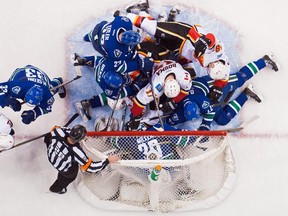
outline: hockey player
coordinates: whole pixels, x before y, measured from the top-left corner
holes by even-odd
[[[103,91],[104,92],[88,100],[86,99],[81,101],[82,108],[84,113],[89,120],[92,118],[89,112],[90,107],[94,108],[108,104],[108,98],[115,100],[119,100],[119,98],[134,96],[148,81],[146,72],[151,72],[155,63],[148,58],[141,59],[143,58],[138,57],[133,60],[129,61],[125,61],[121,60],[117,61],[109,58],[104,57],[88,56],[82,58],[77,54],[75,54],[75,66],[80,65],[85,65],[89,66],[93,68],[95,73],[96,81]]]
[[[135,50],[135,46],[140,43],[141,37],[136,31],[133,31],[133,26],[131,22],[127,17],[123,16],[116,16],[112,22],[103,21],[96,25],[92,31],[84,36],[84,41],[91,42],[95,50],[105,57],[115,60],[132,60],[138,54]]]
[[[50,80],[47,74],[38,68],[31,65],[28,65],[23,68],[17,68],[13,73],[7,82],[0,83],[0,106],[3,107],[9,106],[16,112],[20,111],[22,103],[18,99],[22,100],[23,102],[32,107],[35,107],[31,110],[24,110],[21,115],[23,124],[29,124],[33,121],[40,116],[48,113],[52,111],[52,106],[54,102],[54,96],[57,92],[59,94],[60,98],[64,98],[66,95],[66,91],[64,87],[54,88],[63,83],[63,81],[61,77]]]
[[[197,25],[190,25],[186,23],[178,22],[157,22],[156,20],[152,20],[146,17],[128,13],[127,17],[132,21],[135,26],[140,28],[157,39],[154,44],[149,41],[146,41],[138,45],[138,50],[145,53],[150,52],[152,53],[152,57],[156,60],[163,60],[163,58],[171,57],[182,64],[192,61],[193,62],[198,61],[202,67],[207,68],[207,72],[211,77],[213,79],[217,80],[211,88],[209,98],[216,102],[222,94],[222,88],[227,84],[230,71],[230,63],[225,51],[224,44],[215,38],[214,34],[201,32],[201,26]],[[165,49],[171,51],[169,54]],[[211,71],[212,66],[214,69]]]
[[[132,130],[138,127],[139,122],[138,120],[142,118],[144,108],[151,102],[159,99],[162,95],[166,96],[169,100],[165,101],[160,108],[164,112],[169,112],[172,106],[179,102],[188,95],[192,85],[192,80],[191,76],[187,71],[183,69],[181,65],[173,61],[169,60],[165,60],[160,63],[154,68],[151,79],[151,82],[139,91],[133,100],[133,105],[131,109],[132,118],[126,125],[128,130]]]
[[[14,145],[14,136],[15,132],[13,128],[13,124],[12,121],[5,116],[1,113],[0,114],[0,153],[2,150],[6,150],[12,148]]]
[[[75,125],[72,129],[68,128],[60,127],[54,127],[49,135],[46,136],[44,140],[47,146],[47,151],[48,159],[53,166],[58,170],[58,175],[57,179],[50,188],[51,193],[52,192],[61,194],[66,193],[68,185],[76,179],[78,173],[79,165],[83,171],[94,173],[99,172],[105,168],[108,164],[117,162],[119,159],[119,157],[115,155],[108,156],[107,159],[100,161],[92,161],[86,154],[81,147],[79,142],[85,137],[87,132],[85,127],[81,125]]]
[[[262,96],[258,95],[255,91],[254,86],[251,84],[242,91],[240,95],[223,107],[221,106],[216,106],[212,107],[209,100],[206,95],[208,94],[209,84],[211,85],[213,81],[210,77],[206,76],[207,77],[196,78],[193,82],[193,86],[188,96],[183,99],[175,111],[171,116],[167,118],[167,123],[174,125],[188,121],[192,121],[202,115],[203,119],[201,124],[198,130],[210,130],[211,124],[213,120],[219,125],[227,125],[239,112],[242,107],[249,98],[252,98],[259,103],[262,101]],[[278,71],[278,67],[275,61],[270,56],[266,55],[256,61],[249,63],[243,67],[236,73],[230,76],[229,82],[223,89],[225,95],[229,92],[241,87],[250,79],[255,75],[262,69],[268,66],[274,71]]]

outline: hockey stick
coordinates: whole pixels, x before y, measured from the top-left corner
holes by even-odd
[[[76,77],[73,78],[73,79],[61,84],[56,86],[52,88],[50,88],[50,91],[54,91],[59,88],[68,84],[76,80],[77,80],[82,77],[82,72],[80,67],[75,67],[76,69]]]
[[[1,151],[0,152],[7,151],[20,146],[33,141],[41,138],[46,136],[47,135],[51,133],[49,132],[44,134],[43,134],[33,138],[19,143],[14,145],[12,148],[5,150],[5,149]],[[63,127],[66,127],[72,123],[79,115],[78,113],[77,113],[73,115]]]
[[[102,130],[105,131],[110,131],[111,127],[110,129],[110,124],[112,119],[114,115],[115,110],[118,102],[121,96],[121,92],[122,92],[124,86],[122,85],[119,89],[117,97],[113,105],[111,114],[110,115],[108,119],[108,121],[106,127]]]
[[[126,115],[126,113],[128,105],[125,103],[124,106],[122,115],[120,124],[119,128],[122,132],[124,129]]]
[[[77,80],[82,77],[82,72],[80,67],[76,67],[76,77],[73,78],[73,79],[66,82],[58,85],[54,87],[50,87],[49,90],[53,92],[59,88],[68,84],[76,80]],[[26,101],[23,101],[22,100],[21,105],[26,103],[24,102]]]
[[[153,85],[151,78],[152,78],[148,72],[147,74],[149,81],[149,82],[151,86],[152,94],[154,101],[155,105],[159,120],[161,126],[164,131],[164,126],[160,113],[159,105],[157,99],[158,98],[156,98],[154,93],[155,93]]]
[[[231,98],[236,90],[235,88],[234,90],[233,90],[229,92],[228,93],[224,99],[224,100],[218,103],[214,104],[212,104],[212,107],[222,106],[223,107],[228,104]]]
[[[260,117],[259,115],[255,115],[253,116],[246,121],[242,122],[237,128],[233,128],[227,129],[226,130],[228,133],[241,131],[245,127],[251,123],[256,120]]]

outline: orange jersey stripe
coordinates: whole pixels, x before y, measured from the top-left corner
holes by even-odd
[[[86,171],[92,162],[93,161],[89,158],[88,157],[88,162],[86,164],[81,166],[81,168],[85,171]]]

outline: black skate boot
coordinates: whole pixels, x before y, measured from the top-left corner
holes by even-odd
[[[180,10],[175,8],[172,8],[169,13],[167,21],[170,22],[175,22],[176,18],[177,15],[180,14]]]
[[[87,60],[87,59],[81,57],[76,53],[74,53],[73,60],[74,61],[73,64],[75,66],[82,66],[86,65],[92,67],[92,62]]]
[[[149,5],[149,1],[147,0],[140,0],[140,2],[131,6],[126,7],[126,12],[129,13],[133,13],[137,14],[141,11],[146,11],[144,12],[148,13]]]
[[[273,70],[277,72],[279,69],[277,64],[273,59],[272,61],[273,56],[272,53],[269,57],[269,55],[264,55],[262,58],[265,62],[267,66],[271,68]]]
[[[248,87],[245,88],[243,92],[245,95],[252,98],[259,103],[263,101],[263,96],[261,94],[257,93],[256,94],[255,88],[253,84],[249,84]]]
[[[79,103],[81,103],[83,111],[83,113],[87,118],[89,120],[93,119],[92,118],[90,114],[90,110],[91,104],[89,100],[83,100]]]

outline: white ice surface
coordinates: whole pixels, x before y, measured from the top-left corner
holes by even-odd
[[[239,66],[273,51],[282,65],[282,69],[278,74],[266,69],[251,80],[265,97],[265,101],[260,104],[250,100],[241,111],[241,119],[247,119],[255,114],[259,114],[261,118],[251,124],[238,134],[230,137],[231,146],[237,163],[237,182],[233,191],[222,203],[210,209],[193,212],[176,213],[180,215],[240,215],[252,216],[288,215],[288,131],[286,110],[288,89],[286,84],[288,79],[286,54],[288,47],[288,35],[287,24],[288,16],[286,3],[282,0],[267,1],[256,0],[252,1],[244,0],[239,1],[219,0],[212,1],[206,0],[197,0],[151,1],[151,4],[155,3],[188,5],[195,9],[209,14],[213,17],[224,22],[237,32],[240,39],[238,51],[240,58]],[[23,0],[7,1],[1,0],[0,15],[0,25],[1,29],[0,40],[1,57],[0,61],[1,81],[6,81],[15,69],[30,64],[36,65],[52,76],[61,76],[68,78],[67,70],[69,66],[69,47],[67,47],[67,37],[78,27],[92,18],[102,16],[112,9],[121,8],[128,4],[131,0],[87,0],[83,1],[75,0]],[[145,215],[150,213],[115,212],[96,209],[85,202],[79,195],[73,184],[69,186],[68,191],[65,195],[51,194],[48,189],[55,180],[57,173],[47,160],[44,144],[40,141],[30,143],[18,148],[0,154],[0,214],[4,216],[59,215],[84,215],[88,214],[103,215]],[[57,95],[52,114],[41,117],[35,122],[27,126],[21,123],[20,113],[15,113],[8,108],[1,109],[1,112],[8,116],[14,123],[17,135],[16,143],[47,132],[54,124],[63,125],[69,117],[69,101],[62,100]]]

